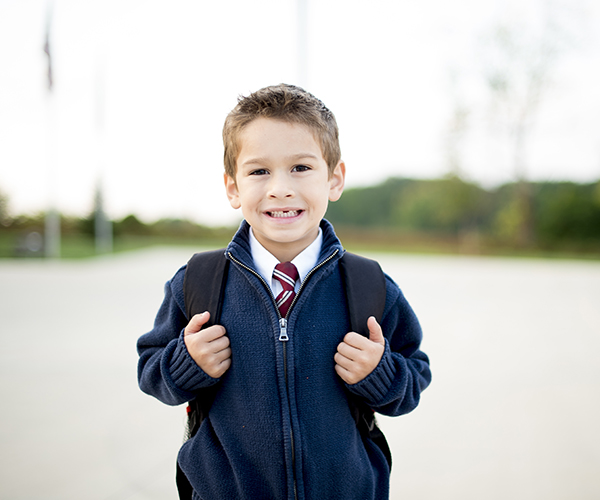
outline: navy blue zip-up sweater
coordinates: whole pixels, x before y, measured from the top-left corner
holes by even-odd
[[[384,500],[388,498],[389,470],[384,454],[369,440],[363,440],[353,419],[347,398],[358,397],[376,411],[386,415],[402,415],[417,407],[421,392],[431,380],[428,358],[419,348],[422,335],[418,320],[397,285],[386,275],[387,297],[381,325],[386,341],[385,353],[376,369],[358,384],[347,385],[336,375],[334,357],[338,346],[349,329],[348,311],[338,261],[344,251],[330,224],[323,219],[323,244],[318,264],[306,278],[287,317],[287,341],[280,340],[279,315],[271,292],[254,267],[249,244],[248,224],[244,221],[226,251],[231,262],[222,309],[221,323],[226,329],[232,352],[231,368],[219,379],[210,378],[190,357],[183,340],[183,331],[187,323],[183,294],[184,265],[165,286],[165,297],[156,318],[153,329],[138,340],[138,378],[141,389],[167,404],[176,405],[189,401],[214,384],[220,384],[209,414],[194,437],[183,444],[177,461],[194,488],[194,499],[300,500],[329,499]]]

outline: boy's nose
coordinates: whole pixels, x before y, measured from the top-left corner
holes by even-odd
[[[274,198],[284,198],[293,196],[294,191],[293,188],[293,184],[290,178],[285,175],[277,174],[271,176],[268,195]]]

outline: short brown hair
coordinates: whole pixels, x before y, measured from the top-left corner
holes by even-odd
[[[239,152],[239,136],[242,130],[253,120],[260,117],[276,119],[287,122],[303,124],[309,127],[320,144],[323,156],[328,166],[330,177],[341,158],[338,127],[333,113],[316,97],[299,87],[286,84],[281,84],[261,89],[245,97],[240,95],[237,106],[228,114],[223,128],[224,162],[226,174],[235,180],[236,170],[236,163]]]

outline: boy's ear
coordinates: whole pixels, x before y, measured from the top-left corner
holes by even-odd
[[[235,209],[239,209],[241,206],[240,198],[238,189],[234,178],[230,177],[229,175],[225,173],[224,178],[225,187],[227,196],[231,206]]]
[[[329,192],[329,201],[335,202],[340,198],[343,192],[344,187],[345,183],[345,176],[346,170],[344,162],[340,161],[336,167],[335,167],[334,171],[329,180],[330,187]]]

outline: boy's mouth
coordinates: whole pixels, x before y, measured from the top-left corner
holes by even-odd
[[[276,218],[289,218],[297,216],[301,213],[302,213],[302,210],[281,210],[279,211],[270,211],[266,213],[271,217]]]

